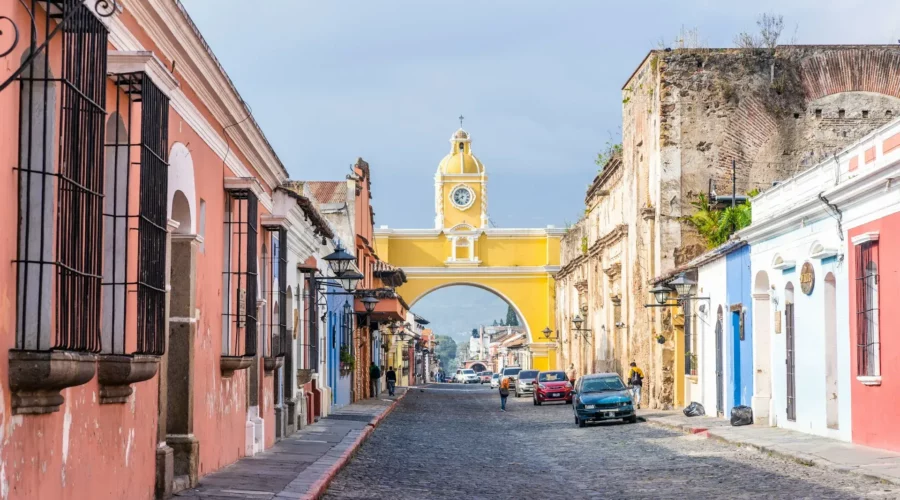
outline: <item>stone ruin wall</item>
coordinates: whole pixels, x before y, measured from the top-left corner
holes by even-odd
[[[666,407],[673,401],[671,366],[674,359],[674,338],[659,346],[653,338],[660,332],[671,338],[671,314],[662,310],[644,309],[641,305],[649,300],[649,280],[705,252],[706,244],[682,218],[694,212],[691,204],[699,193],[706,193],[712,180],[719,195],[731,194],[731,160],[736,160],[737,194],[744,194],[754,188],[762,190],[827,158],[900,114],[900,46],[783,46],[774,50],[692,49],[651,52],[623,89],[623,138],[624,182],[631,199],[626,209],[631,257],[634,330],[629,355],[649,370],[651,406]]]

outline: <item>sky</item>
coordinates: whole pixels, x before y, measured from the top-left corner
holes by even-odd
[[[439,160],[450,151],[449,139],[463,117],[473,140],[473,153],[483,161],[489,177],[489,214],[497,227],[561,227],[576,221],[582,212],[585,189],[598,170],[593,160],[609,141],[617,142],[621,121],[621,87],[651,48],[657,48],[660,41],[671,47],[682,29],[696,29],[705,47],[730,47],[737,32],[754,30],[757,16],[764,11],[784,15],[785,29],[781,41],[808,44],[887,44],[900,40],[900,3],[895,0],[847,0],[839,3],[813,0],[739,2],[704,0],[608,2],[596,0],[539,1],[533,0],[458,0],[451,3],[426,0],[270,0],[250,3],[243,0],[181,0],[249,106],[292,178],[303,180],[333,180],[343,178],[357,157],[363,157],[371,166],[376,227],[430,227],[433,223],[433,177]],[[497,299],[495,317],[505,315],[506,305]],[[464,299],[459,306],[471,306],[476,302]]]

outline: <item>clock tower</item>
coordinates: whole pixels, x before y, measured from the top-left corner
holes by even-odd
[[[440,161],[435,177],[435,228],[449,234],[454,232],[483,230],[488,227],[486,176],[483,164],[471,152],[471,136],[461,128],[450,137],[451,151]]]

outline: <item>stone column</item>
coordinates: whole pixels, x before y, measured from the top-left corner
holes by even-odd
[[[168,320],[170,313],[171,285],[171,263],[172,257],[171,244],[172,234],[179,226],[178,222],[170,219],[167,226],[168,232],[166,242],[166,275],[167,279],[166,288],[167,293],[165,306],[166,310],[165,314],[167,321],[163,335],[165,340],[165,352],[160,358],[158,373],[158,413],[156,463],[155,494],[158,499],[171,498],[174,478],[174,450],[166,444],[167,428],[168,396],[168,387],[167,366],[169,345],[168,341],[169,333],[169,327]]]
[[[192,487],[198,484],[199,442],[193,434],[193,383],[195,368],[194,347],[197,334],[196,281],[197,254],[202,238],[197,235],[176,234],[171,236],[170,304],[169,331],[167,357],[167,386],[168,390],[166,428],[166,442],[174,451],[174,473],[177,484]]]

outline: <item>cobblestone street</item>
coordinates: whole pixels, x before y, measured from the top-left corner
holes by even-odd
[[[443,384],[412,390],[362,446],[356,456],[335,479],[325,497],[331,499],[368,498],[416,499],[431,498],[463,499],[478,498],[678,498],[899,498],[900,486],[803,465],[755,451],[676,432],[647,424],[595,424],[583,429],[575,427],[570,405],[533,405],[530,397],[509,399],[507,413],[500,413],[497,391],[474,385]]]

